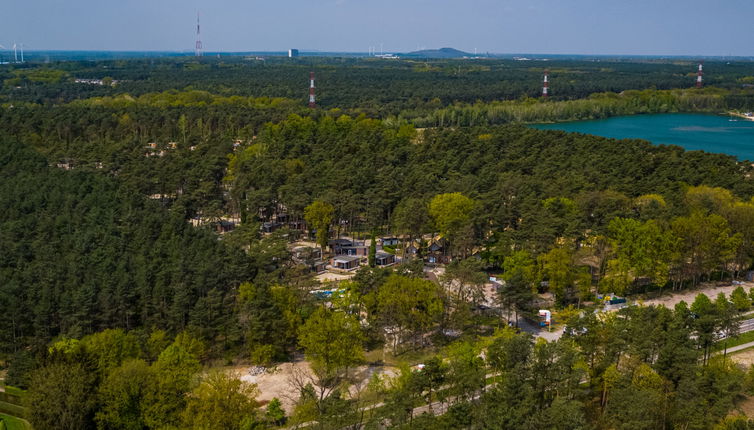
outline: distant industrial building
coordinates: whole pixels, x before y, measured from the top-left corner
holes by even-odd
[[[289,49],[288,53],[288,57],[291,58],[298,57],[299,55],[299,50],[297,49]]]

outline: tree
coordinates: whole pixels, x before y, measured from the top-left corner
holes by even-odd
[[[117,429],[142,429],[146,427],[144,416],[144,410],[143,399],[146,393],[153,389],[155,382],[155,375],[153,370],[144,360],[128,360],[118,367],[113,369],[100,385],[98,392],[98,399],[100,406],[95,416],[95,420],[100,428]]]
[[[441,281],[452,302],[453,312],[450,318],[455,326],[461,328],[467,324],[471,304],[476,304],[484,300],[484,286],[487,281],[487,275],[482,270],[482,261],[473,257],[462,260],[455,260],[448,265],[445,272],[441,277]]]
[[[718,295],[714,304],[715,306],[719,322],[719,329],[724,336],[724,352],[723,357],[727,356],[727,344],[729,339],[738,335],[740,328],[740,322],[741,318],[735,304],[727,299],[724,293],[720,292]]]
[[[471,221],[472,212],[475,206],[475,202],[471,199],[460,193],[447,193],[437,195],[429,202],[429,213],[440,233],[444,235],[451,243],[459,239],[458,235],[463,232],[468,228]]]
[[[696,284],[701,276],[705,274],[709,275],[716,269],[721,270],[721,277],[729,262],[735,259],[736,251],[741,244],[741,235],[732,233],[727,221],[721,216],[716,214],[706,215],[698,210],[687,217],[681,217],[674,219],[671,225],[673,232],[680,240],[680,252],[677,264],[681,272]]]
[[[441,287],[435,283],[423,279],[402,277],[394,274],[382,285],[377,293],[376,302],[376,315],[372,315],[374,321],[385,330],[393,344],[393,350],[397,351],[398,345],[410,338],[415,346],[422,338],[423,334],[436,324],[443,313],[444,309]]]
[[[548,281],[548,288],[559,302],[565,302],[569,296],[575,280],[575,272],[573,264],[573,255],[570,249],[562,247],[555,247],[545,254],[540,256],[542,270]]]
[[[276,397],[271,399],[266,408],[265,416],[270,423],[277,426],[282,425],[284,421],[286,416],[280,400]]]
[[[328,239],[329,227],[333,220],[334,214],[334,207],[330,204],[319,201],[315,201],[305,208],[304,213],[305,220],[310,227],[316,229],[317,235],[317,242],[324,251],[327,246]]]
[[[420,237],[429,221],[428,206],[425,200],[417,198],[406,198],[398,203],[393,213],[392,222],[397,232],[407,236],[408,240],[404,241],[403,248],[404,250],[416,237]],[[404,259],[407,256],[403,255]]]
[[[203,378],[201,383],[189,394],[185,409],[182,413],[182,428],[199,429],[215,429],[232,430],[250,428],[257,420],[257,409],[258,405],[256,398],[258,391],[256,385],[243,381],[236,375],[220,371],[213,371]]]
[[[503,264],[504,271],[501,277],[506,283],[498,290],[501,302],[504,307],[508,309],[508,320],[510,320],[510,315],[511,309],[515,310],[515,324],[518,325],[518,312],[523,310],[527,312],[531,310],[531,304],[535,298],[538,278],[538,274],[536,263],[529,252],[521,250],[515,252],[504,259]]]
[[[313,371],[316,377],[319,390],[318,402],[320,402],[339,385],[351,367],[363,360],[363,351],[362,347],[363,335],[358,322],[354,317],[343,312],[338,312],[319,307],[307,320],[299,330],[299,343],[304,350],[307,358],[311,363]]]
[[[201,368],[199,359],[186,348],[194,349],[190,345],[177,339],[174,343],[167,347],[160,355],[157,360],[152,366],[156,382],[153,388],[144,395],[144,421],[149,428],[157,428],[180,425],[181,420],[181,413],[185,407],[186,401],[186,393],[190,392],[196,385],[195,375]]]
[[[104,375],[111,369],[120,365],[124,360],[136,358],[140,355],[140,350],[138,340],[132,333],[127,333],[120,329],[109,329],[85,337],[81,340],[81,344],[87,352],[95,357],[96,363],[99,370]]]
[[[738,312],[743,312],[748,311],[751,307],[751,299],[746,293],[742,286],[740,286],[733,290],[730,297],[731,301],[735,307]]]
[[[368,257],[368,263],[369,267],[373,267],[372,268],[376,266],[376,242],[375,233],[373,232],[371,236],[371,238]]]
[[[627,288],[636,279],[641,277],[650,279],[661,288],[668,280],[670,264],[674,256],[676,246],[675,240],[668,230],[664,230],[653,220],[642,222],[636,220],[623,218],[616,218],[609,222],[608,228],[615,259],[609,262],[609,271],[608,276],[619,282],[614,282],[617,293]]]
[[[37,429],[93,429],[93,420],[96,402],[95,394],[96,389],[94,376],[90,370],[77,363],[53,363],[39,369],[32,374],[30,386],[26,400],[29,407],[29,421]]]
[[[703,293],[699,293],[696,297],[690,308],[694,321],[694,329],[697,336],[697,341],[699,345],[703,350],[703,359],[705,364],[709,358],[711,347],[716,339],[716,334],[718,331],[720,323],[718,309],[714,303]]]

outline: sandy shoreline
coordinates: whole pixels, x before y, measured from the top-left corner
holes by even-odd
[[[745,115],[747,114],[731,111],[729,111],[728,114],[736,117],[745,119],[750,121],[754,121],[754,115]]]

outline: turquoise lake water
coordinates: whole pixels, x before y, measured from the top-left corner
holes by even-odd
[[[534,125],[537,129],[551,129],[582,133],[620,139],[627,138],[644,139],[656,144],[668,144],[677,145],[689,150],[701,150],[713,153],[723,153],[736,156],[742,160],[754,160],[754,121],[737,118],[732,122],[730,116],[695,114],[649,114],[618,117],[596,120]]]

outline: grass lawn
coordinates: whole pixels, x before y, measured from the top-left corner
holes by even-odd
[[[22,397],[25,395],[26,391],[22,389],[15,387],[6,385],[4,388],[6,394]]]
[[[738,336],[727,339],[727,348],[729,348],[751,342],[754,342],[754,330],[749,332],[743,333]],[[720,341],[713,346],[713,351],[723,351],[724,347],[726,346],[725,341]]]
[[[11,414],[15,416],[19,416],[23,417],[26,413],[26,409],[24,407],[6,402],[0,401],[0,413]]]
[[[0,413],[0,417],[5,423],[7,430],[30,430],[31,426],[25,421],[5,414]]]

